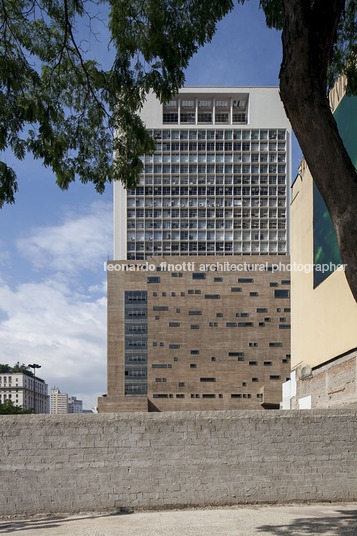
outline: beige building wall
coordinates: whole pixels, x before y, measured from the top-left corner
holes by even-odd
[[[345,275],[342,270],[335,271],[317,287],[313,289],[313,272],[307,273],[303,270],[295,269],[291,273],[292,287],[291,291],[292,307],[291,319],[292,327],[291,331],[292,343],[292,369],[300,364],[315,367],[351,350],[357,346],[357,305],[347,283]],[[313,183],[311,174],[304,160],[297,178],[293,186],[291,208],[291,264],[312,266],[313,262]]]
[[[147,264],[153,271],[139,269],[140,263],[114,261],[108,262],[108,391],[107,396],[99,398],[99,412],[204,410],[280,408],[282,382],[289,376],[290,367],[290,275],[286,268],[289,262],[289,256],[242,256],[220,257],[156,257],[149,257]],[[133,340],[126,330],[127,321],[125,291],[146,292],[147,302],[143,305],[146,322],[144,350],[132,350],[125,344]],[[126,363],[126,356],[145,353],[147,349],[147,392],[133,394],[126,386],[136,380],[132,369],[142,369],[145,378],[145,360],[141,356],[138,365]],[[176,268],[165,271],[159,269],[169,263]],[[125,266],[138,268],[131,271],[124,271]],[[232,268],[246,266],[245,270],[237,271]],[[210,269],[203,271],[203,265],[208,265]]]

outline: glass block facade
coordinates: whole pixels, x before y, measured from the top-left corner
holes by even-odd
[[[153,96],[143,108],[142,117],[156,145],[155,154],[143,156],[144,169],[137,188],[127,191],[120,185],[113,186],[120,193],[115,196],[116,217],[115,230],[118,237],[114,246],[115,258],[143,260],[152,255],[193,255],[288,254],[288,225],[291,129],[285,116],[276,88],[257,88],[227,92],[200,88],[200,92],[181,90],[177,97],[165,105],[160,104]]]
[[[128,192],[127,199],[127,259],[141,260],[150,255],[184,255],[287,254],[287,230],[286,129],[201,129],[164,129],[150,131],[156,142],[156,153],[144,157],[145,170],[137,188]]]

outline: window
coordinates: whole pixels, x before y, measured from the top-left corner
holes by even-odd
[[[180,349],[180,345],[178,344],[169,344],[169,349]]]
[[[191,355],[199,355],[200,351],[199,353],[199,350],[191,350]]]
[[[189,327],[192,329],[199,329],[199,325],[198,324],[194,324]]]
[[[178,308],[176,308],[176,313],[180,313],[180,309]]]
[[[209,327],[218,327],[218,323],[216,322],[209,322]]]
[[[196,310],[198,311],[192,310],[191,310],[187,313],[190,315],[201,315],[202,313],[203,312]]]
[[[273,380],[280,380],[281,378],[281,376],[279,375],[270,375],[270,379]]]
[[[285,290],[279,289],[274,291],[274,297],[277,298],[290,298],[290,292],[289,290]]]
[[[236,313],[236,317],[249,317],[249,313]]]
[[[253,322],[238,322],[238,327],[252,327],[254,326]]]
[[[231,394],[231,398],[242,398],[242,394]]]
[[[169,322],[169,327],[180,327],[180,322]]]
[[[258,343],[256,342],[249,342],[249,347],[258,347]]]
[[[223,280],[223,278],[221,277],[214,277],[214,282],[222,282]]]
[[[153,306],[153,311],[166,311],[168,310],[168,306]]]
[[[286,285],[290,285],[291,281],[289,280],[283,280],[282,279],[281,284]]]
[[[164,378],[158,377],[160,378],[155,378],[155,382],[166,382],[166,378]]]
[[[185,394],[176,394],[176,398],[185,398]]]
[[[171,276],[174,277],[182,277],[182,273],[178,272],[172,272]]]
[[[253,283],[254,281],[254,279],[252,278],[238,278],[238,283]]]
[[[265,327],[265,323],[263,322],[259,322],[259,327]]]
[[[212,377],[203,377],[205,378],[200,378],[200,382],[216,382],[216,378]]]
[[[170,364],[162,364],[158,363],[160,364],[152,364],[152,368],[172,368],[172,365]]]
[[[257,366],[258,364],[258,362],[256,361],[249,361],[249,366]]]
[[[176,362],[178,361],[178,357],[174,357],[173,359],[175,363]]]
[[[211,361],[214,362],[216,361],[216,358],[215,357],[211,357]]]
[[[281,347],[283,346],[281,342],[269,342],[269,347]]]
[[[226,322],[226,327],[237,327],[237,323],[235,322]]]
[[[242,288],[240,287],[231,287],[231,292],[242,292]]]
[[[249,295],[252,296],[257,296],[260,294],[257,292],[250,292]]]
[[[185,382],[178,382],[178,386],[180,387],[184,387],[185,386]]]
[[[168,394],[161,394],[155,393],[154,395],[153,393],[153,398],[168,398]]]
[[[205,294],[205,299],[220,299],[220,295],[216,294]]]
[[[279,324],[279,329],[290,329],[291,327],[291,325],[289,324]]]
[[[160,276],[148,276],[147,279],[147,283],[160,283]]]
[[[291,310],[290,308],[289,308],[284,308],[284,312],[289,312],[290,314]]]
[[[268,309],[266,308],[258,308],[256,309],[257,313],[267,313],[268,311]]]
[[[195,364],[190,364],[190,368],[192,369],[197,368],[197,365]]]
[[[259,382],[259,379],[257,377],[253,377],[252,380],[252,382]]]
[[[206,274],[204,273],[193,273],[192,275],[192,279],[197,280],[206,279]]]
[[[219,317],[223,317],[223,313],[216,313],[216,317],[221,318]]]
[[[233,357],[242,357],[244,356],[244,352],[230,352],[229,351],[228,356]]]
[[[278,283],[276,282],[270,282],[270,287],[278,287]]]

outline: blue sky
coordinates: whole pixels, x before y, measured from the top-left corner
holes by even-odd
[[[36,362],[42,366],[38,374],[52,387],[57,386],[61,390],[82,399],[86,408],[95,407],[97,396],[106,392],[106,280],[103,263],[112,256],[112,185],[108,186],[104,195],[97,194],[91,184],[74,183],[65,193],[56,187],[54,174],[29,156],[20,163],[10,154],[6,153],[2,158],[17,171],[19,186],[15,205],[5,206],[0,213],[0,362],[12,364],[18,361],[25,364]],[[263,11],[258,10],[258,1],[252,0],[238,7],[218,25],[217,32],[211,43],[205,46],[192,60],[186,75],[186,86],[277,86],[281,55],[280,33],[266,28]],[[107,47],[105,29],[99,23],[97,40],[90,43],[97,58],[108,68],[110,59]],[[300,157],[298,146],[293,144],[293,177],[295,176]]]

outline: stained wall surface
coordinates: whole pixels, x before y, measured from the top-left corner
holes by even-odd
[[[357,501],[357,412],[353,410],[270,411],[243,411],[136,413],[84,415],[28,415],[0,416],[0,511],[1,515],[91,511],[117,511],[121,509],[158,508],[259,503],[282,503],[298,501]]]

